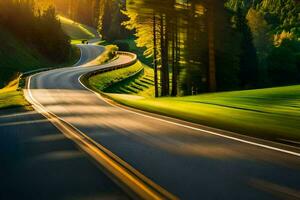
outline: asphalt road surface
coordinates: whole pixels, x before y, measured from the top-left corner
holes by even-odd
[[[124,200],[129,199],[126,194],[99,169],[92,159],[77,148],[75,144],[67,138],[43,116],[35,111],[28,111],[21,109],[10,109],[6,110],[0,110],[0,199],[3,200],[55,200],[97,200],[101,199],[108,200]],[[83,53],[80,63],[84,63],[96,57],[102,50],[98,48],[88,48]]]
[[[67,68],[44,72],[33,76],[30,83],[30,89],[34,98],[46,109],[83,132],[95,141],[111,151],[144,175],[156,183],[181,199],[220,199],[224,200],[241,199],[300,199],[300,155],[298,149],[270,143],[263,141],[242,137],[243,141],[235,139],[240,137],[231,138],[222,137],[228,133],[212,130],[222,135],[215,135],[201,130],[203,127],[171,119],[161,120],[161,117],[157,118],[150,117],[113,106],[86,89],[79,83],[78,79],[82,74],[96,69],[108,67],[130,61],[130,57],[124,55],[110,63],[99,66],[88,66],[93,64],[80,65],[92,60],[104,50],[100,46],[85,45],[80,47],[82,51],[82,58],[78,64],[79,67]],[[94,172],[88,169],[75,172],[79,175]],[[256,145],[259,143],[267,146]],[[289,152],[283,152],[286,148]]]

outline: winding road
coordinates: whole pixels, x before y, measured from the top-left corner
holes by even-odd
[[[103,47],[92,45],[79,45],[82,55],[80,60],[75,67],[58,69],[37,74],[30,77],[26,97],[34,104],[34,108],[47,117],[61,131],[89,155],[114,179],[130,189],[140,197],[180,199],[196,200],[203,199],[220,199],[224,200],[241,199],[300,199],[300,158],[299,149],[283,145],[237,135],[165,117],[149,114],[118,106],[89,90],[80,83],[79,78],[84,74],[92,71],[130,62],[131,58],[125,55],[120,55],[118,59],[104,65],[97,65],[92,61],[103,52]],[[105,151],[108,156],[123,168],[124,172],[117,171],[117,166],[113,169],[106,169],[112,167],[105,161],[101,160],[101,151]],[[133,183],[139,181],[146,186],[136,186],[141,188],[135,190]],[[127,176],[132,179],[132,183],[128,183]],[[147,191],[149,196],[143,196]],[[92,148],[99,148],[92,152]],[[78,135],[73,135],[75,131]]]

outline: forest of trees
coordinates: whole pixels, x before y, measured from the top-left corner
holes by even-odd
[[[295,0],[284,1],[278,0],[258,0],[254,1],[242,0],[216,1],[194,0],[187,1],[171,0],[162,2],[151,0],[133,0],[128,2],[126,14],[129,16],[130,20],[124,23],[128,28],[136,31],[138,46],[147,46],[146,55],[155,57],[154,68],[160,70],[160,76],[156,80],[160,78],[161,96],[172,95],[176,96],[179,92],[184,95],[210,91],[216,91],[265,87],[285,85],[300,83],[299,47],[300,29],[300,6]],[[153,38],[148,36],[152,29]]]
[[[240,68],[242,74],[241,81],[245,81],[251,83],[251,79],[255,77],[255,87],[260,87],[286,85],[300,83],[300,77],[299,52],[300,45],[299,41],[300,35],[300,6],[299,1],[291,0],[255,0],[251,1],[241,0],[229,0],[226,5],[233,13],[233,20],[242,37],[241,61]]]
[[[300,83],[300,5],[297,0],[163,0],[64,0],[38,0],[39,7],[53,5],[62,14],[75,20],[97,28],[103,39],[112,42],[116,40],[125,39],[134,33],[137,46],[145,49],[144,56],[153,59],[154,77],[156,96],[171,96],[196,94],[206,92],[267,87]],[[50,9],[38,18],[51,17],[54,11]]]
[[[56,16],[55,8],[50,6],[45,11],[38,10],[35,6],[35,0],[0,0],[0,26],[1,30],[7,31],[14,36],[27,45],[35,49],[44,56],[53,62],[61,63],[70,57],[69,56],[71,50],[70,39],[63,31],[60,23]]]
[[[300,83],[300,46],[299,42],[300,34],[300,6],[298,1],[292,0],[171,0],[72,0],[65,1],[52,0],[60,12],[75,20],[96,27],[104,39],[110,41],[127,38],[131,32],[135,34],[137,46],[145,48],[145,56],[153,59],[153,66],[155,73],[156,96],[181,95],[197,94],[202,92],[257,88]],[[124,27],[132,31],[126,31]]]
[[[39,6],[45,8],[49,6],[54,5],[59,13],[65,16],[74,20],[93,27],[98,29],[99,32],[105,40],[112,41],[117,39],[124,38],[128,37],[128,31],[120,24],[128,18],[122,13],[122,10],[126,9],[126,1],[110,0],[47,0],[39,0],[38,2]]]

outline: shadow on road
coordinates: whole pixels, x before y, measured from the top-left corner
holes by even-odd
[[[101,171],[83,152],[79,151],[71,141],[66,138],[49,122],[40,115],[33,111],[24,111],[20,109],[0,111],[0,188],[0,199],[10,199],[8,200],[19,199],[43,200],[64,199],[80,200],[87,199],[128,199],[122,191],[105,175]]]

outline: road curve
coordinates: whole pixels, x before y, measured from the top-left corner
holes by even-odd
[[[181,199],[285,199],[300,199],[300,156],[294,155],[235,140],[214,135],[200,129],[195,129],[173,123],[169,123],[155,118],[142,115],[113,106],[81,85],[78,80],[81,75],[91,71],[125,63],[131,60],[126,56],[121,56],[116,60],[104,65],[94,66],[84,65],[97,57],[103,50],[101,46],[87,45],[81,45],[82,56],[76,67],[59,69],[40,73],[31,77],[29,88],[33,98],[46,110],[54,114],[112,152],[147,177]]]

